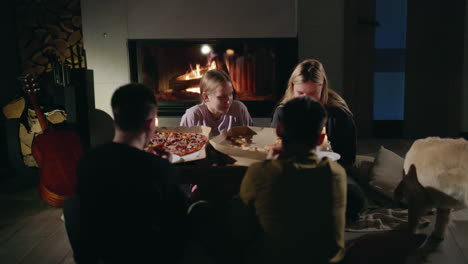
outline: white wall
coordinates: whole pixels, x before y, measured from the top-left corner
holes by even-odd
[[[127,24],[127,0],[103,0],[99,1],[85,0],[81,0],[82,14],[83,38],[87,58],[88,68],[94,71],[95,106],[111,115],[110,100],[112,94],[117,87],[129,82],[129,71],[127,41],[128,37]]]
[[[314,1],[306,0],[298,0],[298,44],[299,60],[311,58],[320,60],[323,64],[332,88],[341,94],[343,91],[343,66],[344,60],[343,56],[344,42],[344,0],[318,0]]]
[[[296,1],[288,0],[238,0],[234,1],[206,0],[191,1],[177,0],[158,1],[152,0],[81,0],[82,10],[83,36],[84,46],[87,53],[88,68],[94,71],[95,104],[97,109],[101,109],[111,115],[110,100],[113,91],[119,86],[129,82],[130,78],[127,43],[127,39],[170,39],[256,37],[296,37]]]
[[[128,25],[129,39],[158,39],[211,38],[247,38],[296,37],[296,30],[295,1],[279,0],[205,0],[191,1],[177,0],[165,1],[137,0],[128,2]]]

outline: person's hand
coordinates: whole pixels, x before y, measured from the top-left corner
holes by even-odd
[[[277,160],[279,157],[282,151],[282,145],[275,145],[275,146],[271,148],[267,154],[266,160]]]
[[[167,151],[163,148],[159,146],[155,146],[151,148],[150,152],[167,160],[170,160],[172,154],[171,153]]]

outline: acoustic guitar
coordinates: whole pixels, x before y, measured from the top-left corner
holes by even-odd
[[[63,206],[64,201],[75,194],[76,182],[76,169],[78,161],[83,152],[82,144],[78,135],[71,131],[52,131],[48,129],[47,121],[37,102],[37,94],[40,90],[35,78],[31,75],[27,75],[22,79],[24,90],[29,96],[40,125],[42,132],[35,137],[32,143],[32,154],[38,165],[40,170],[39,176],[40,176],[38,189],[41,197],[44,201],[50,205],[58,207]]]

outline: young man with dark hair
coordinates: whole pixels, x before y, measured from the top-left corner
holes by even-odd
[[[321,133],[326,117],[326,111],[320,103],[309,97],[303,97],[289,100],[284,107],[284,115],[276,127],[278,136],[282,138],[282,148],[277,159],[264,161],[250,166],[241,184],[240,197],[244,207],[244,212],[251,212],[244,215],[244,225],[237,225],[235,232],[247,245],[246,263],[337,263],[344,257],[344,239],[346,196],[346,172],[337,162],[325,158],[319,159],[314,150],[323,140]],[[241,222],[234,219],[234,227]],[[241,217],[240,212],[236,217]]]
[[[169,162],[143,150],[155,133],[157,113],[157,102],[152,91],[140,84],[128,84],[117,89],[112,96],[111,102],[115,123],[115,135],[112,142],[98,146],[84,155],[79,162],[77,173],[78,177],[77,194],[79,213],[78,222],[79,230],[78,234],[71,234],[70,240],[74,251],[75,260],[79,263],[87,263],[99,261],[115,263],[147,263],[151,262],[172,263],[180,253],[175,251],[183,248],[183,237],[185,222],[186,202],[175,181],[173,168]],[[68,209],[66,204],[65,209],[66,223]],[[66,227],[70,235],[70,228]]]

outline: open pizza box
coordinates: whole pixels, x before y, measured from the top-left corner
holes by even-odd
[[[245,150],[241,148],[234,147],[231,141],[226,138],[229,136],[245,136],[252,135],[252,143],[249,145],[253,147],[263,148],[266,146],[276,143],[277,136],[276,129],[272,128],[245,126],[238,127],[233,127],[228,131],[210,140],[211,145],[217,150],[232,157],[232,158],[236,159],[236,165],[249,166],[254,163],[259,161],[266,160],[268,152],[262,152],[249,150]],[[326,157],[335,161],[340,159],[340,154],[330,151],[322,151],[317,148],[316,154],[320,159]]]
[[[202,126],[194,126],[192,127],[157,127],[155,132],[167,132],[190,133],[197,133],[205,135],[208,139],[211,129],[210,127]],[[208,140],[200,150],[193,153],[187,155],[181,156],[174,154],[170,154],[169,161],[172,163],[181,163],[196,160],[202,159],[206,158],[206,144]]]
[[[237,160],[236,164],[239,165],[248,166],[256,162],[266,159],[268,153],[264,152],[249,150],[245,150],[241,148],[234,147],[231,141],[226,138],[229,136],[252,136],[252,141],[249,146],[260,148],[263,148],[268,145],[274,144],[277,138],[276,132],[275,128],[246,126],[241,126],[237,127],[233,127],[228,131],[211,139],[210,144],[217,150]]]

